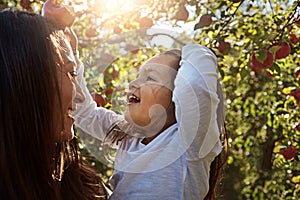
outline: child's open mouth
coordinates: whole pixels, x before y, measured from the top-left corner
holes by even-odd
[[[132,93],[128,92],[130,93],[127,93],[127,99],[128,103],[139,103],[140,102],[140,98],[139,98]]]

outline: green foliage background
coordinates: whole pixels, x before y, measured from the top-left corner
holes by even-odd
[[[290,93],[300,87],[300,77],[295,75],[300,63],[299,58],[300,53],[299,42],[291,45],[291,53],[287,58],[275,60],[270,69],[257,72],[251,70],[251,54],[255,51],[262,49],[267,49],[274,43],[284,41],[290,42],[290,33],[296,34],[300,38],[300,29],[297,23],[300,19],[300,1],[274,0],[224,0],[220,1],[196,0],[138,0],[116,1],[96,0],[89,1],[83,0],[74,1],[63,1],[63,4],[72,6],[76,8],[77,18],[73,27],[79,37],[79,46],[82,60],[85,64],[85,74],[90,92],[98,92],[106,96],[107,103],[106,107],[121,113],[124,109],[124,93],[130,80],[134,78],[139,66],[146,60],[164,47],[150,43],[154,36],[147,35],[147,28],[154,27],[169,27],[167,29],[180,34],[163,33],[173,40],[172,48],[181,48],[184,43],[191,42],[202,44],[211,48],[216,54],[219,60],[219,68],[226,94],[227,111],[226,120],[229,139],[229,160],[224,176],[224,184],[223,199],[300,199],[300,178],[299,145],[300,133],[295,127],[299,124],[300,104]],[[0,10],[8,7],[29,10],[40,13],[43,1],[31,0],[0,0]],[[95,159],[87,156],[101,174],[106,182],[112,171],[111,164],[103,162],[105,157]],[[102,145],[98,146],[98,141],[86,138],[82,143],[82,153],[87,154],[91,151],[104,151],[108,148]],[[282,151],[291,146],[295,146],[298,152],[293,159],[287,159],[282,155]],[[204,13],[212,16],[212,25],[202,26],[198,23],[200,18]],[[219,53],[218,46],[223,41],[229,42],[230,48],[226,54]],[[185,7],[189,13],[189,18],[180,20]],[[82,6],[81,9],[75,6]]]

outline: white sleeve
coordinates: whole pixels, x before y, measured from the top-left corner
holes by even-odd
[[[217,122],[217,109],[219,102],[217,91],[218,72],[217,67],[217,57],[207,48],[197,44],[190,44],[183,47],[182,52],[182,58],[180,64],[181,66],[178,71],[175,81],[175,86],[173,94],[173,100],[175,104],[176,119],[179,127],[180,136],[184,144],[184,148],[186,148],[189,159],[194,159],[203,158],[206,156],[217,147],[217,148],[220,153],[221,144],[219,138],[220,133]]]
[[[116,122],[122,119],[124,116],[119,115],[112,111],[101,107],[97,107],[87,87],[86,86],[86,82],[83,76],[84,67],[82,62],[76,57],[77,69],[78,74],[77,79],[78,83],[82,89],[85,96],[84,102],[76,105],[76,108],[74,114],[75,124],[78,128],[94,137],[98,138],[102,141],[105,139],[108,129]]]

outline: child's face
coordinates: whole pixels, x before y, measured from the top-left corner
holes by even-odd
[[[152,58],[145,63],[141,68],[136,79],[129,84],[129,88],[130,90],[127,95],[127,106],[125,114],[125,119],[142,130],[146,130],[147,133],[152,132],[148,136],[152,136],[152,135],[162,131],[171,125],[176,122],[174,105],[172,102],[172,91],[174,87],[173,83],[176,75],[178,66],[173,63],[178,59],[171,55],[160,55]]]

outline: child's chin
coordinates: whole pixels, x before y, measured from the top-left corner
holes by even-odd
[[[134,120],[134,118],[132,118],[129,111],[127,109],[124,114],[124,116],[125,120],[131,124],[136,127],[139,127],[140,126],[138,121]]]
[[[131,120],[130,120],[128,108],[126,108],[124,115],[125,120],[130,123],[131,123]]]

